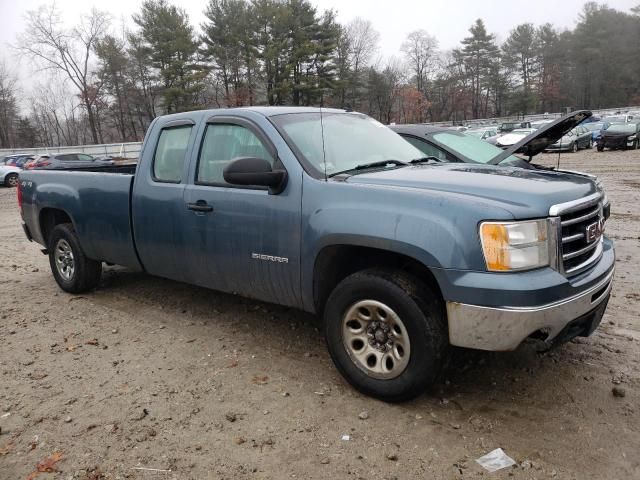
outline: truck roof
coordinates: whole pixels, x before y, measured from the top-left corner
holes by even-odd
[[[178,119],[192,115],[194,113],[198,113],[204,115],[224,112],[230,114],[242,111],[251,111],[269,117],[278,115],[302,113],[320,113],[321,110],[324,113],[345,113],[344,109],[329,108],[309,107],[283,106],[249,106],[243,107],[224,108],[200,110],[196,112],[184,112],[162,116],[166,118]]]

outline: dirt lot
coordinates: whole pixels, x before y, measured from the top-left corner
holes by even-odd
[[[618,267],[612,300],[599,330],[589,339],[579,339],[551,352],[537,353],[536,346],[528,343],[515,352],[498,354],[458,351],[442,385],[409,404],[389,405],[361,396],[346,384],[332,366],[313,316],[115,268],[107,268],[101,287],[93,294],[74,296],[59,291],[50,274],[47,258],[23,237],[13,190],[0,190],[0,480],[26,479],[45,458],[39,469],[54,468],[58,473],[40,473],[38,478],[75,479],[274,479],[297,478],[407,479],[496,478],[640,479],[640,287],[638,270],[640,253],[640,153],[633,152],[563,154],[562,167],[597,174],[603,179],[614,207],[607,233],[617,241]],[[500,446],[518,462],[515,466],[490,475],[473,460]],[[624,388],[625,397],[613,396],[613,387]],[[556,155],[541,159],[542,163],[555,164]]]

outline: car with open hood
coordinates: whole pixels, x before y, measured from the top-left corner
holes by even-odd
[[[486,164],[492,162],[499,157],[501,165],[517,166],[523,168],[547,168],[530,163],[531,158],[545,150],[576,127],[582,121],[592,115],[590,111],[577,111],[543,125],[537,129],[526,130],[509,141],[510,146],[503,149],[464,134],[448,131],[441,128],[420,124],[395,125],[389,126],[392,130],[399,134],[424,154],[440,161],[474,163],[481,163]],[[528,153],[526,158],[515,154],[524,152]]]
[[[56,284],[64,291],[74,295],[99,287],[103,262],[195,285],[308,311],[320,316],[328,351],[338,371],[359,391],[390,402],[414,398],[437,379],[453,346],[496,351],[513,350],[530,337],[554,346],[579,335],[588,336],[599,326],[610,296],[615,263],[614,245],[603,233],[609,210],[606,195],[592,178],[567,172],[496,165],[518,152],[531,157],[555,141],[583,115],[577,114],[536,131],[528,140],[498,154],[467,152],[475,163],[444,161],[424,153],[367,115],[335,109],[292,107],[250,107],[186,112],[155,118],[146,134],[138,164],[87,168],[26,170],[20,174],[17,197],[26,237],[44,246]],[[482,140],[449,130],[452,141],[474,140],[494,149]]]

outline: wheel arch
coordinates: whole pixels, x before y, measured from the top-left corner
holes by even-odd
[[[69,214],[64,209],[50,207],[46,207],[40,210],[38,223],[41,236],[45,246],[48,248],[50,234],[57,225],[67,223],[71,223],[75,229],[75,224]]]
[[[439,284],[431,269],[422,261],[409,253],[376,246],[357,244],[340,243],[325,246],[318,252],[313,265],[312,298],[314,310],[318,315],[322,315],[326,301],[332,291],[338,283],[348,276],[359,271],[372,268],[386,268],[402,270],[414,276],[433,288],[434,292],[442,299],[443,295]]]

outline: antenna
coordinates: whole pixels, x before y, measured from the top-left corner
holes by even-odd
[[[323,161],[324,171],[325,181],[327,181],[327,171],[326,158],[325,141],[324,137],[323,116],[323,110],[321,105],[320,108],[320,115],[321,133],[322,141]]]

